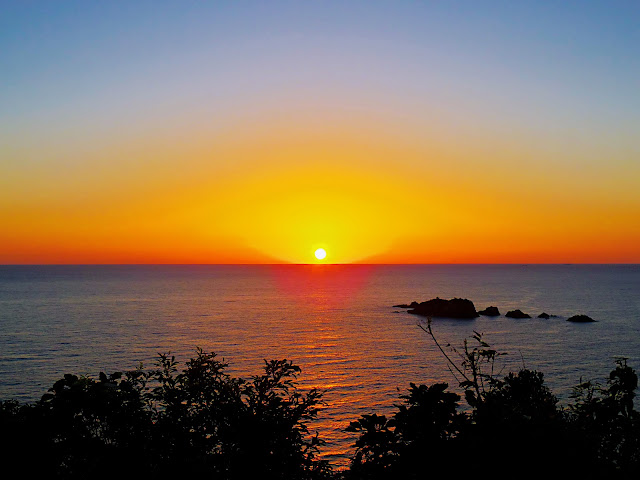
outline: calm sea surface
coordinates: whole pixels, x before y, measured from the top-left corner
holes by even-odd
[[[97,375],[100,371],[133,370],[140,362],[152,367],[158,352],[173,352],[184,363],[198,347],[217,353],[231,363],[230,373],[246,377],[260,372],[263,359],[288,358],[302,367],[301,386],[323,389],[327,405],[313,426],[328,443],[324,450],[331,461],[340,464],[354,437],[342,430],[362,413],[387,413],[410,382],[423,383],[442,381],[456,384],[431,339],[416,326],[419,318],[391,306],[415,300],[460,297],[471,299],[478,310],[494,304],[503,313],[516,307],[535,316],[544,311],[560,318],[518,320],[502,317],[471,320],[434,319],[434,329],[441,342],[458,345],[475,330],[484,333],[486,341],[510,355],[504,357],[507,369],[523,366],[543,371],[554,392],[564,400],[581,377],[603,379],[612,368],[615,356],[625,356],[633,367],[640,371],[640,265],[472,266],[0,266],[0,399],[36,400],[64,373]],[[599,323],[575,324],[565,321],[568,316],[580,313],[588,314]]]

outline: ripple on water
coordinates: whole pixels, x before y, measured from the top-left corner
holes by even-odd
[[[485,340],[510,355],[501,358],[507,370],[525,366],[542,370],[549,385],[565,401],[580,377],[605,379],[617,354],[627,356],[632,367],[640,368],[640,268],[636,266],[455,266],[356,266],[319,270],[291,267],[158,266],[144,267],[0,267],[0,397],[34,401],[64,373],[90,374],[135,368],[140,362],[152,367],[159,352],[174,352],[183,364],[199,346],[230,362],[229,373],[246,377],[258,373],[265,359],[290,358],[303,369],[298,381],[303,389],[315,387],[324,392],[325,405],[309,428],[327,441],[323,451],[334,462],[343,466],[355,437],[343,429],[362,413],[391,413],[399,395],[405,393],[410,382],[425,383],[444,381],[455,387],[445,361],[428,336],[415,325],[419,319],[391,307],[399,302],[440,298],[464,297],[473,300],[479,309],[494,304],[503,312],[518,308],[533,315],[545,311],[564,318],[520,320],[482,317],[468,322],[434,319],[433,327],[441,343],[458,345],[475,330],[485,333]],[[588,313],[600,322],[578,326],[563,320],[574,313]]]

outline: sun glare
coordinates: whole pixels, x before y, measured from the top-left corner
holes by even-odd
[[[315,257],[319,260],[323,260],[326,256],[326,252],[324,249],[320,248],[315,251]]]

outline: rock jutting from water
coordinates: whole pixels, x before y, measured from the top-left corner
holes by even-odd
[[[588,316],[583,314],[579,314],[568,318],[567,321],[571,322],[580,323],[588,323],[595,322],[597,321]]]
[[[407,309],[409,308],[413,308],[419,304],[415,301],[410,304],[403,304],[393,305],[394,308],[403,308]]]
[[[490,306],[485,309],[477,312],[479,315],[488,316],[500,316],[500,313],[497,307],[493,306]]]
[[[501,316],[498,308],[494,306],[490,306],[477,312],[472,301],[467,299],[459,298],[455,298],[448,300],[437,297],[420,303],[413,301],[408,304],[401,304],[393,305],[394,308],[401,308],[408,309],[408,313],[424,316],[433,317],[439,317],[465,319],[473,319],[482,316],[492,317]],[[528,314],[523,312],[519,309],[515,309],[507,312],[504,317],[519,319],[528,319],[533,318]],[[597,321],[586,315],[580,314],[568,318],[567,321],[578,323],[588,323]],[[543,311],[537,318],[544,319],[557,318],[557,315],[549,314]]]
[[[477,318],[479,315],[472,301],[467,299],[455,298],[449,300],[437,298],[419,303],[414,301],[411,304],[402,306],[401,308],[409,308],[408,313],[425,316],[470,319]]]

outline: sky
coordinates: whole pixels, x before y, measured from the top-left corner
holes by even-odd
[[[0,264],[199,263],[313,263],[315,249],[325,248],[328,263],[640,263],[640,1],[448,1],[113,1],[24,1],[0,1]]]

